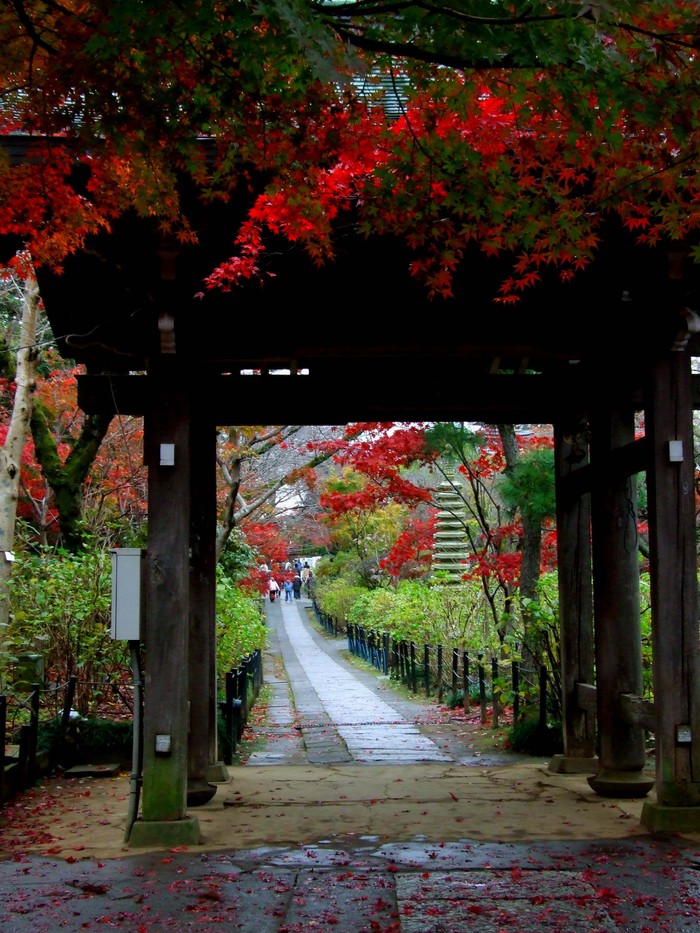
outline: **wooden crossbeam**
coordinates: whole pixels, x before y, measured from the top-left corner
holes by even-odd
[[[572,403],[583,404],[582,389],[572,381],[568,391],[562,391],[561,382],[550,377],[518,374],[470,377],[448,367],[441,373],[419,374],[409,368],[401,378],[394,372],[366,366],[357,370],[339,366],[335,377],[307,375],[247,376],[236,374],[208,378],[206,415],[216,424],[264,424],[299,421],[301,411],[305,424],[339,424],[357,421],[471,421],[487,423],[554,423]],[[78,404],[87,413],[144,414],[152,395],[153,377],[145,375],[85,375],[78,377]],[[194,372],[189,378],[200,381]]]

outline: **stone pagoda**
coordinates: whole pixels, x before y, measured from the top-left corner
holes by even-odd
[[[460,491],[460,482],[455,474],[447,474],[444,482],[439,485],[436,496],[439,507],[434,538],[432,565],[433,573],[440,571],[447,574],[446,582],[461,583],[469,555],[469,551],[465,531],[467,517],[463,491]]]

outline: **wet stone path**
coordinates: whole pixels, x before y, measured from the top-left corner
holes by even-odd
[[[485,763],[454,730],[435,717],[435,707],[427,703],[400,697],[386,677],[362,670],[344,657],[347,647],[346,639],[329,637],[314,624],[310,600],[302,599],[289,602],[265,603],[269,632],[266,660],[265,681],[271,694],[267,722],[259,737],[270,740],[249,758],[248,765],[307,763],[325,765],[351,762],[370,764],[413,764],[425,762],[439,762],[477,765]],[[495,754],[488,759],[490,764],[506,761],[506,756]]]

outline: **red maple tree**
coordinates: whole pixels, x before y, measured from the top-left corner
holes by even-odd
[[[509,303],[551,271],[567,282],[591,261],[608,233],[626,231],[637,244],[679,243],[694,255],[700,218],[697,5],[687,2],[591,4],[535,2],[519,13],[507,2],[490,3],[485,10],[441,8],[430,4],[297,6],[291,19],[286,4],[271,3],[255,9],[223,1],[214,8],[168,2],[147,9],[136,3],[10,4],[0,14],[0,134],[31,134],[25,160],[1,164],[0,232],[21,239],[38,263],[56,265],[127,210],[155,219],[183,243],[197,239],[180,194],[183,176],[193,180],[205,200],[220,201],[240,196],[247,205],[241,224],[230,229],[236,252],[208,275],[208,287],[231,288],[242,280],[274,273],[267,244],[278,235],[302,246],[316,262],[332,258],[338,221],[352,222],[361,233],[389,234],[404,239],[415,254],[410,269],[434,295],[450,296],[455,272],[468,250],[509,257],[511,267],[494,298]],[[393,113],[384,112],[388,87],[396,100]],[[379,94],[365,92],[374,80]]]

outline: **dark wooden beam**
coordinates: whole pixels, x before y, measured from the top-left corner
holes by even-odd
[[[580,682],[576,684],[576,690],[575,694],[578,708],[594,715],[597,713],[597,695],[596,686],[588,683]]]
[[[611,477],[622,479],[645,471],[647,467],[648,445],[646,438],[642,437],[625,446],[611,452],[606,468],[610,470]],[[565,501],[575,501],[583,495],[591,492],[592,485],[595,468],[595,464],[586,464],[568,475],[560,478],[560,488],[559,493]]]
[[[647,731],[654,732],[656,728],[656,714],[654,702],[633,694],[622,693],[619,698],[620,700],[620,709],[621,717],[625,723],[635,726],[639,726]]]
[[[298,411],[303,409],[305,424],[324,424],[368,420],[424,421],[435,420],[459,420],[489,423],[553,423],[573,410],[586,411],[593,393],[583,374],[558,375],[474,374],[466,364],[458,365],[453,361],[440,373],[437,368],[379,366],[365,361],[349,368],[340,361],[331,377],[326,366],[319,375],[225,375],[206,378],[210,387],[208,411],[216,425],[281,423],[288,405],[292,422],[298,420]],[[151,390],[148,375],[83,375],[78,377],[78,404],[87,414],[106,413],[143,416]],[[614,454],[613,465],[624,476],[645,470],[646,455],[643,439]],[[590,470],[585,467],[566,479],[564,494],[578,496],[590,490]],[[692,389],[693,408],[700,411],[700,376],[693,376]],[[637,391],[629,392],[630,405],[641,408],[641,398]]]
[[[227,375],[208,379],[206,414],[214,424],[265,424],[298,421],[301,417],[306,424],[333,424],[357,421],[474,421],[488,423],[553,423],[560,415],[560,407],[572,408],[572,393],[583,398],[581,388],[571,380],[563,391],[561,382],[539,375],[463,375],[447,368],[441,375],[433,371],[429,377],[410,368],[405,369],[402,376],[367,366],[357,370],[344,368],[339,364],[335,377],[273,375],[257,376]],[[137,416],[144,414],[153,393],[148,375],[85,375],[78,377],[78,404],[87,413],[99,412]],[[192,372],[192,381],[201,378]]]

